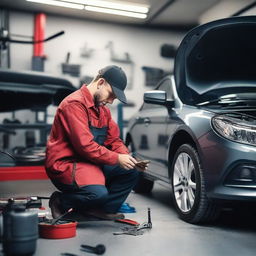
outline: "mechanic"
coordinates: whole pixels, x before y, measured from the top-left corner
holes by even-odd
[[[121,102],[127,103],[126,97],[124,93],[127,83],[127,79],[123,70],[119,66],[112,65],[99,70],[98,74],[91,83],[82,87],[65,98],[58,107],[46,148],[46,160],[45,165],[47,173],[52,182],[59,191],[55,191],[51,196],[49,203],[52,213],[53,218],[57,218],[71,208],[79,212],[94,216],[103,219],[111,220],[125,217],[118,210],[129,194],[139,178],[139,171],[145,170],[148,166],[140,167],[135,166],[137,160],[130,155],[127,148],[119,137],[120,133],[117,125],[111,117],[110,111],[105,104],[112,104],[117,97]]]

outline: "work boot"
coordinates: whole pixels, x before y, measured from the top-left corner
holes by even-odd
[[[52,216],[54,219],[57,218],[64,213],[63,209],[62,208],[60,199],[61,193],[61,192],[56,191],[54,192],[53,192],[50,198],[49,202],[49,206],[51,210]]]
[[[85,213],[88,215],[101,219],[106,220],[110,220],[123,219],[125,218],[124,214],[120,213],[107,213],[103,211],[94,209],[90,210],[87,210]]]

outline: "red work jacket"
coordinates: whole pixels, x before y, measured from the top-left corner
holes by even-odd
[[[112,120],[110,110],[105,106],[95,107],[92,95],[84,84],[81,88],[68,96],[62,101],[57,110],[49,138],[47,143],[46,152],[46,170],[48,175],[51,179],[55,179],[64,184],[71,184],[75,181],[79,186],[96,184],[105,185],[105,178],[102,171],[102,165],[114,165],[118,163],[118,153],[126,154],[129,152],[127,148],[119,137],[120,133],[117,124]],[[97,128],[107,127],[107,136],[103,145],[101,145],[94,141],[94,137],[90,129],[90,125]]]

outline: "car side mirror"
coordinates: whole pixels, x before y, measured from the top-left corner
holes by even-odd
[[[172,107],[174,107],[174,100],[167,99],[167,95],[165,91],[162,91],[154,90],[152,91],[148,91],[144,93],[144,101],[145,103],[161,105]]]

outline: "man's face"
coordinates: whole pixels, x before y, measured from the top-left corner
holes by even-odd
[[[95,94],[94,97],[94,102],[96,107],[100,106],[101,105],[112,104],[113,102],[116,98],[110,85],[103,79],[102,80],[100,79],[97,86],[98,86],[97,89],[98,89]]]

